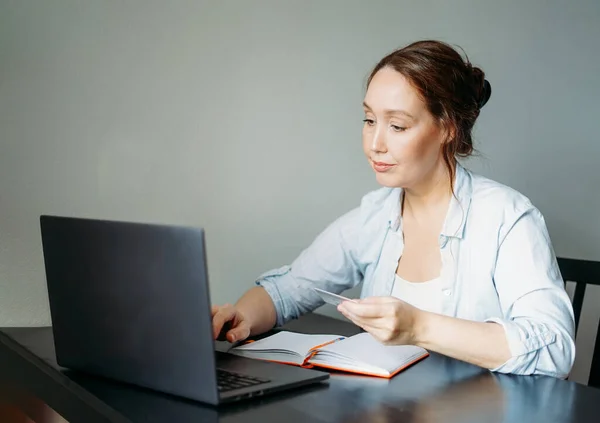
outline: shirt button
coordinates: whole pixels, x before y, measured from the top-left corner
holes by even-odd
[[[452,294],[452,290],[450,289],[444,289],[443,291],[443,295],[448,296],[450,296]]]

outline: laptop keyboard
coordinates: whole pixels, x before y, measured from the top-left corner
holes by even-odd
[[[223,392],[228,391],[236,389],[243,388],[265,383],[270,382],[270,380],[268,379],[251,376],[243,375],[236,373],[220,369],[217,369],[218,387],[218,391]]]

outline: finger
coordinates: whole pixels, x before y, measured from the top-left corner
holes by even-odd
[[[226,304],[220,305],[212,305],[211,308],[211,316],[214,317],[215,315],[220,309],[228,307],[231,307],[231,304],[227,303]]]
[[[346,310],[341,309],[341,312],[344,316],[358,326],[366,330],[366,326],[376,330],[385,330],[389,323],[389,319],[385,317],[366,318],[353,314]]]
[[[362,328],[362,327],[364,324],[364,322],[360,319],[347,311],[342,309],[342,310],[339,311],[349,320],[354,324]]]
[[[235,328],[228,331],[226,335],[226,339],[231,343],[244,340],[250,336],[250,325],[246,322],[241,322],[240,325]]]
[[[400,301],[402,301],[397,298],[389,296],[375,296],[371,297],[367,297],[359,301],[360,304],[384,304],[392,302]]]
[[[353,314],[344,309],[340,304],[337,309],[353,323],[372,335],[376,340],[385,345],[395,344],[397,340],[394,334],[396,332],[388,326],[390,323],[389,318],[384,317],[370,318],[364,318]]]
[[[385,345],[389,342],[387,337],[386,336],[386,332],[381,330],[381,329],[367,325],[361,327],[367,332],[376,340],[380,343],[384,344]]]
[[[345,302],[341,304],[341,308],[354,315],[359,317],[366,318],[378,318],[383,316],[385,312],[384,304],[355,303],[351,302]]]
[[[339,305],[339,310],[344,316],[355,324],[360,327],[362,327],[365,325],[372,325],[374,319],[360,317],[352,313],[340,306]]]
[[[213,335],[215,339],[218,337],[225,323],[231,320],[235,317],[236,311],[234,307],[230,306],[223,306],[215,315],[213,319]]]

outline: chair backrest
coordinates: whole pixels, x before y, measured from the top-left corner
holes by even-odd
[[[558,257],[558,264],[564,281],[575,282],[576,286],[573,301],[573,305],[575,320],[576,332],[578,328],[583,302],[587,285],[600,285],[600,262],[568,258]],[[600,387],[600,325],[599,325],[596,337],[588,385],[591,386]]]

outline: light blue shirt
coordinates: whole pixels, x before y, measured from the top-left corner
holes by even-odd
[[[471,172],[457,165],[455,189],[439,239],[439,245],[442,261],[441,276],[443,297],[442,314],[480,322],[496,322],[504,327],[512,357],[493,371],[517,374],[543,374],[563,378],[570,372],[575,356],[573,309],[562,279],[543,216],[525,196],[510,188]],[[364,196],[359,206],[334,221],[291,264],[266,272],[255,282],[264,287],[272,299],[277,313],[277,326],[323,305],[323,300],[310,288],[315,286],[338,294],[363,282],[361,297],[391,295],[397,265],[403,251],[402,220],[400,209],[402,188],[381,188]]]

